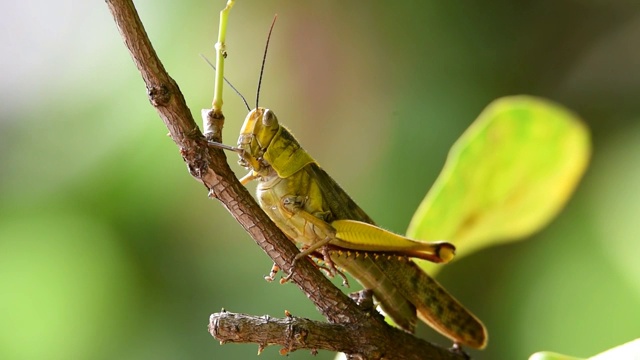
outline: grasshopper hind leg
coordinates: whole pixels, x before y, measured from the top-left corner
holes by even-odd
[[[332,261],[331,266],[326,266],[318,262],[322,261],[326,263],[324,256],[320,257],[317,253],[309,255],[319,260],[317,262],[311,261],[318,269],[324,271],[327,276],[333,278],[335,274],[339,275],[342,279],[342,285],[348,288],[350,287],[348,280],[344,272],[336,268]],[[281,268],[274,263],[270,271],[269,275],[265,276],[264,279],[269,282],[272,282]],[[289,281],[293,274],[295,267],[295,263],[297,259],[294,259],[294,263],[290,273],[286,276],[281,279],[279,283],[283,284]]]
[[[308,257],[315,253],[319,252],[322,254],[324,263],[329,270],[330,277],[334,277],[338,271],[330,257],[328,245],[335,240],[335,231],[327,221],[331,216],[330,211],[319,211],[311,213],[305,210],[305,206],[309,200],[309,196],[295,195],[287,195],[280,199],[281,206],[289,215],[290,219],[296,219],[300,224],[302,231],[310,241],[294,259],[292,266],[300,259]]]
[[[331,266],[326,266],[327,263],[325,259],[325,254],[320,254],[317,252],[313,252],[310,256],[317,260],[313,263],[317,266],[316,267],[324,272],[327,277],[333,278],[337,274],[342,280],[342,286],[347,287],[345,288],[350,288],[350,285],[348,279],[345,274],[341,269],[337,268],[332,261]]]

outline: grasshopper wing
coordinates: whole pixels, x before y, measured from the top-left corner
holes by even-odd
[[[332,256],[332,260],[340,267],[347,271],[366,288],[371,289],[383,309],[397,325],[406,330],[413,332],[416,324],[416,311],[421,320],[427,323],[439,332],[457,342],[475,348],[483,348],[487,341],[487,332],[482,323],[412,261],[403,256],[365,252],[364,256]],[[313,162],[305,168],[318,183],[331,214],[326,219],[330,224],[342,220],[350,220],[375,225],[373,221],[326,172]],[[337,222],[338,227],[354,225],[352,222]]]
[[[405,266],[390,265],[389,262],[376,262],[380,269],[391,278],[395,278],[401,286],[396,286],[397,290],[416,307],[419,318],[443,335],[458,343],[474,348],[481,349],[485,347],[488,337],[486,329],[480,320],[465,308],[436,281],[419,268],[413,261],[408,260],[404,262]]]
[[[336,220],[344,219],[361,221],[370,224],[375,225],[375,223],[327,173],[315,163],[311,163],[303,169],[309,172],[312,179],[316,179],[323,196],[323,200],[331,211],[331,216],[326,221],[330,223]]]
[[[392,267],[397,261],[397,256],[390,259],[383,257],[376,259],[371,256],[360,255],[354,256],[346,255],[349,251],[337,251],[331,260],[339,267],[351,274],[364,288],[371,289],[384,310],[399,327],[411,332],[415,330],[417,319],[415,306],[395,289],[397,281],[384,272],[379,266],[379,262],[388,262],[387,267]],[[327,173],[315,163],[311,163],[302,171],[308,171],[311,178],[316,180],[323,196],[323,200],[330,211],[325,220],[330,223],[338,219],[355,220],[373,225],[373,221]]]

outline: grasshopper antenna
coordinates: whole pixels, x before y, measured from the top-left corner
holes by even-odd
[[[256,97],[256,108],[258,108],[259,98],[261,85],[263,76],[266,59],[268,47],[269,47],[269,43],[273,28],[277,19],[277,13],[274,17],[274,18],[270,27],[263,57],[262,62],[259,79]]]
[[[251,110],[246,99],[245,98],[232,84],[226,77],[223,77],[224,81],[235,91],[238,96],[240,96],[244,103],[248,111],[250,111]],[[209,65],[215,72],[216,68],[203,54],[199,54]]]

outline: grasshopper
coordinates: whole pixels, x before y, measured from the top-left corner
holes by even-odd
[[[365,288],[371,290],[382,308],[400,328],[413,333],[418,318],[458,344],[476,348],[485,348],[488,335],[483,324],[440,285],[417,266],[410,258],[420,258],[444,264],[453,258],[455,247],[446,241],[432,242],[419,241],[395,234],[376,226],[374,222],[300,145],[288,129],[279,123],[275,113],[269,109],[258,107],[248,113],[242,127],[236,148],[216,143],[211,145],[237,151],[240,156],[239,164],[250,171],[240,180],[243,185],[258,179],[257,198],[261,207],[280,229],[294,242],[302,245],[303,250],[295,260],[310,256],[322,257],[332,276],[337,268],[349,273]],[[276,268],[267,279],[273,279]]]
[[[289,130],[279,123],[274,111],[257,105],[245,118],[236,147],[210,141],[210,145],[239,153],[239,164],[250,172],[239,180],[243,185],[258,179],[257,198],[260,206],[289,239],[303,248],[293,262],[312,256],[323,260],[330,277],[338,273],[346,280],[339,268],[349,273],[366,289],[371,290],[381,307],[400,328],[414,333],[418,318],[458,344],[480,349],[487,345],[487,333],[484,325],[455,299],[439,284],[416,265],[410,258],[419,258],[438,263],[447,263],[454,257],[455,247],[447,241],[426,242],[407,238],[377,227],[374,222],[301,146]],[[266,55],[265,50],[258,88],[258,99]],[[273,280],[278,269],[275,265],[266,280]],[[267,40],[267,49],[273,26],[273,22]]]

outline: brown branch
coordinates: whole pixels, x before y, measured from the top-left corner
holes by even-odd
[[[260,208],[244,186],[240,184],[228,165],[226,157],[222,151],[208,146],[207,139],[201,132],[196,124],[177,84],[167,73],[152,46],[131,0],[106,0],[122,38],[145,82],[149,99],[168,129],[171,137],[178,147],[191,175],[206,186],[210,196],[218,199],[275,263],[286,272],[291,272],[293,260],[298,251],[294,244],[286,238]],[[358,354],[367,359],[384,357],[403,358],[416,358],[416,354],[420,354],[420,358],[447,359],[459,359],[463,357],[418,339],[411,335],[392,328],[363,311],[309,262],[300,260],[296,266],[291,280],[300,288],[330,322],[366,329],[370,347],[345,349],[347,353]],[[202,114],[213,129],[212,137],[220,142],[224,116],[205,109]],[[412,353],[405,356],[406,349],[411,349]]]
[[[285,354],[302,349],[310,349],[314,354],[317,349],[348,353],[358,349],[372,358],[413,359],[451,359],[454,353],[441,349],[437,352],[431,352],[425,355],[425,348],[430,345],[424,341],[418,342],[411,341],[403,342],[403,340],[414,337],[397,336],[401,331],[388,326],[382,331],[371,332],[369,323],[332,324],[291,316],[281,319],[267,316],[259,317],[223,311],[219,313],[212,314],[210,318],[209,332],[222,343],[254,343],[259,344],[259,353],[267,345],[277,345],[282,346],[280,353]],[[392,349],[385,346],[393,339]],[[396,352],[399,347],[402,351]]]

